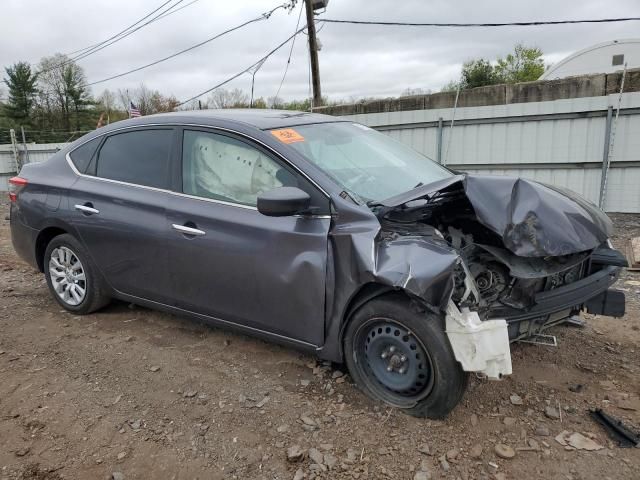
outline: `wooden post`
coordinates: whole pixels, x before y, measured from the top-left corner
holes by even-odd
[[[311,68],[313,95],[313,103],[312,108],[317,107],[322,105],[322,100],[320,78],[318,55],[318,48],[316,34],[314,14],[311,0],[305,0],[307,24]]]

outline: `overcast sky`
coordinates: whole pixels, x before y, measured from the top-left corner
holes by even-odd
[[[542,48],[547,63],[557,62],[572,52],[603,41],[640,36],[640,22],[622,23],[479,29],[416,27],[392,27],[325,24],[318,33],[321,41],[320,63],[323,94],[333,99],[372,96],[395,96],[408,87],[438,90],[449,81],[457,78],[462,62],[479,57],[491,59],[507,54],[517,42]],[[164,0],[2,0],[2,13],[0,17],[0,67],[19,61],[38,62],[41,57],[58,52],[67,53],[106,39],[161,5]],[[331,0],[326,12],[317,18],[426,22],[497,22],[640,16],[640,3],[636,0],[513,1],[503,0]],[[91,87],[96,96],[105,88],[134,88],[143,82],[150,87],[184,100],[245,69],[294,32],[300,7],[289,13],[280,8],[270,19],[253,24],[179,57],[139,72]],[[91,82],[140,66],[199,42],[221,31],[255,17],[279,4],[284,0],[198,0],[192,5],[144,28],[125,39],[79,62]],[[283,99],[304,98],[309,94],[307,36],[300,35],[296,43],[288,73],[280,94]],[[285,47],[267,61],[256,76],[256,96],[275,96],[285,67],[289,49]],[[226,87],[250,90],[251,75],[242,75]]]

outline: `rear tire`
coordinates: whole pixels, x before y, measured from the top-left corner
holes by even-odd
[[[83,246],[72,236],[68,234],[63,234],[53,238],[49,243],[45,251],[43,264],[47,284],[52,295],[57,302],[68,311],[81,315],[93,312],[109,304],[110,298],[103,280]]]
[[[396,407],[413,416],[440,419],[445,417],[460,401],[466,389],[468,376],[456,360],[444,331],[442,318],[427,312],[419,312],[404,295],[393,294],[376,298],[368,302],[356,311],[347,327],[344,338],[344,348],[346,363],[351,375],[360,389],[370,397]]]

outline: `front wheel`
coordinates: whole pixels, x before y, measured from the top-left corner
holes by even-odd
[[[355,312],[348,325],[344,338],[344,348],[346,363],[350,373],[359,387],[371,397],[398,408],[413,416],[437,419],[445,417],[459,402],[467,386],[467,375],[456,360],[444,331],[441,318],[433,314],[417,311],[404,295],[386,295],[370,301]]]

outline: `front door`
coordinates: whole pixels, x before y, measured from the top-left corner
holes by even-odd
[[[258,146],[243,138],[205,130],[184,130],[182,149],[182,194],[171,197],[168,207],[168,219],[173,232],[169,240],[169,261],[173,290],[178,306],[187,310],[314,345],[321,345],[324,338],[324,314],[328,231],[330,222],[328,215],[316,215],[312,217],[266,217],[256,210],[256,198],[261,192],[284,185],[294,185],[308,192],[320,210],[328,212],[328,199],[296,171]]]

